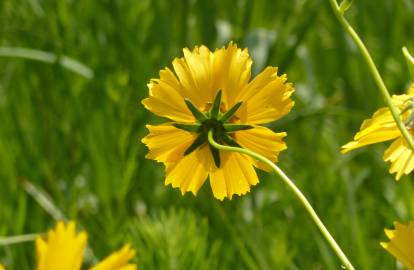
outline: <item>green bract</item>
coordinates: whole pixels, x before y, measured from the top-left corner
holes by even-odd
[[[176,123],[173,125],[177,128],[191,132],[198,133],[198,136],[192,144],[188,147],[184,153],[184,155],[188,155],[199,147],[208,142],[208,132],[212,129],[214,136],[214,140],[222,144],[239,147],[239,144],[235,141],[231,135],[232,132],[254,128],[250,125],[232,123],[232,118],[242,104],[242,102],[237,103],[226,112],[220,112],[222,92],[220,89],[215,96],[214,101],[210,110],[206,112],[201,112],[189,99],[185,99],[185,104],[197,121],[193,124],[181,123]],[[219,152],[217,149],[209,145],[210,150],[213,156],[216,167],[219,168],[221,163]]]

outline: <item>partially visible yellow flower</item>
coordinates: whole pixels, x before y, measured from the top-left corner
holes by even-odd
[[[113,253],[95,266],[95,267],[91,268],[91,270],[107,270],[111,269],[128,270],[136,270],[137,268],[135,264],[128,264],[128,263],[135,255],[135,250],[131,249],[130,245],[125,245],[125,246],[118,251],[117,251]]]
[[[58,222],[54,230],[49,231],[47,239],[43,239],[39,235],[36,239],[37,263],[37,270],[50,270],[54,269],[67,270],[73,270],[80,269],[83,259],[84,252],[87,242],[87,236],[86,232],[76,233],[74,222],[70,222],[67,226],[62,222]]]
[[[48,233],[46,240],[39,235],[36,239],[37,263],[37,270],[80,270],[83,260],[84,253],[87,242],[87,235],[84,231],[77,233],[74,222],[69,222],[66,226],[62,221],[57,223],[56,227]],[[137,268],[135,264],[131,264],[127,263],[135,256],[135,252],[128,244],[118,251],[116,251],[90,270],[136,270]]]
[[[385,230],[386,235],[390,240],[390,242],[382,242],[381,245],[390,253],[394,256],[406,267],[410,270],[414,270],[414,221],[410,221],[408,225],[404,225],[397,222],[395,222],[395,230]]]
[[[1,263],[0,265],[0,270],[5,270],[5,269],[2,265]]]
[[[222,144],[247,148],[264,156],[275,162],[280,152],[287,148],[282,139],[286,136],[286,132],[276,133],[260,125],[274,121],[286,115],[294,104],[290,97],[293,91],[293,86],[287,82],[287,75],[279,76],[277,67],[268,67],[251,81],[251,71],[252,61],[246,49],[242,50],[232,43],[225,48],[218,49],[212,52],[205,46],[196,47],[191,51],[185,47],[183,58],[175,58],[172,64],[175,72],[167,68],[160,71],[159,78],[151,80],[149,84],[149,97],[142,101],[144,106],[152,112],[171,121],[158,126],[148,125],[149,134],[142,140],[150,150],[146,157],[166,164],[166,178],[165,183],[181,189],[182,194],[191,191],[195,196],[208,177],[215,197],[222,200],[226,197],[231,199],[234,194],[241,195],[249,191],[250,187],[259,183],[254,167],[267,169],[264,165],[243,154],[231,152],[221,152],[210,146],[207,140],[207,132],[212,129],[216,140]]]
[[[399,180],[403,174],[409,174],[414,168],[414,155],[406,141],[397,126],[388,107],[383,107],[375,112],[371,119],[365,120],[362,124],[359,132],[355,135],[354,140],[342,146],[342,154],[364,146],[385,141],[394,140],[393,142],[385,152],[383,158],[386,161],[391,162],[390,173],[395,173],[396,180]],[[413,136],[414,134],[414,112],[413,108],[414,104],[413,100],[414,96],[414,85],[412,85],[407,94],[397,95],[392,96],[393,103],[397,108],[400,114],[402,120]]]

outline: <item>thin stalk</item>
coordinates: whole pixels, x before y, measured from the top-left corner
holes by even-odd
[[[349,34],[356,44],[360,51],[368,67],[370,72],[374,79],[387,105],[390,110],[394,120],[396,123],[398,128],[413,152],[414,152],[414,141],[412,137],[402,121],[398,110],[393,103],[392,99],[386,86],[371,56],[368,50],[356,32],[343,15],[348,7],[349,9],[350,1],[344,1],[348,4],[339,6],[336,0],[329,0],[329,1],[336,16],[341,24],[345,30]],[[341,8],[341,6],[344,7],[346,6],[346,8]]]
[[[405,57],[409,71],[411,75],[412,80],[414,80],[414,57],[411,55],[406,47],[403,47],[402,50],[403,54]]]
[[[240,153],[245,154],[266,164],[270,166],[280,177],[284,182],[293,192],[302,204],[331,247],[343,264],[346,269],[353,270],[355,269],[344,253],[336,242],[319,217],[307,199],[300,190],[288,176],[276,165],[271,161],[263,156],[252,151],[244,148],[227,146],[219,144],[214,140],[213,136],[213,132],[211,129],[208,134],[208,140],[211,146],[223,151],[239,152]]]

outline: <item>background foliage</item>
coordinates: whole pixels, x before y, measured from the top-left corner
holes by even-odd
[[[144,158],[147,150],[139,141],[146,133],[145,124],[161,121],[144,110],[140,102],[147,94],[146,83],[175,58],[182,55],[181,48],[205,43],[212,49],[223,46],[232,40],[242,47],[248,47],[253,56],[255,74],[268,65],[279,66],[296,86],[294,112],[271,126],[275,131],[288,131],[288,150],[282,153],[279,164],[298,183],[358,269],[396,269],[395,261],[379,247],[379,241],[384,239],[383,228],[392,226],[394,220],[406,221],[414,218],[414,182],[407,176],[398,183],[394,181],[381,157],[386,145],[373,146],[345,155],[339,153],[340,146],[350,140],[364,118],[384,104],[356,48],[337,23],[326,0],[275,1],[271,0],[180,0],[108,0],[96,1],[2,0],[0,4],[0,46],[32,48],[76,59],[94,71],[91,80],[80,75],[82,69],[75,65],[72,71],[62,67],[61,63],[48,63],[12,57],[3,51],[0,64],[0,236],[44,232],[54,224],[53,216],[28,193],[27,180],[47,196],[54,206],[89,232],[90,247],[99,259],[128,241],[139,251],[136,261],[141,269],[339,269],[339,263],[299,204],[275,176],[261,173],[261,183],[246,196],[220,202],[214,199],[206,182],[197,198],[163,186],[163,166]],[[401,51],[403,44],[414,52],[414,3],[409,0],[355,1],[348,16],[369,47],[390,89],[396,93],[402,93],[408,86],[409,76]],[[0,247],[0,261],[10,269],[34,269],[33,242]],[[87,264],[94,260],[90,255]]]

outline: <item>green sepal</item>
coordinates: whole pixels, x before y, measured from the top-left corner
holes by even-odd
[[[211,145],[209,144],[210,151],[212,154],[214,161],[215,164],[217,168],[220,168],[221,162],[220,157],[219,150],[215,148]]]
[[[222,96],[222,92],[223,91],[219,90],[216,95],[210,111],[210,118],[216,119],[218,117],[220,110],[221,100]]]
[[[242,104],[242,102],[239,102],[237,103],[225,113],[220,117],[218,119],[219,121],[226,122],[228,120],[235,114]]]
[[[174,123],[173,126],[179,129],[180,129],[191,132],[199,132],[201,128],[201,124],[196,123],[194,124],[186,124],[178,123]]]
[[[204,113],[203,113],[197,109],[197,108],[190,100],[186,98],[185,101],[185,103],[187,107],[191,112],[193,115],[197,120],[197,121],[201,123],[202,122],[206,120],[207,120],[207,118]]]
[[[254,126],[243,124],[233,124],[229,123],[227,124],[223,124],[223,126],[226,132],[233,132],[237,131],[244,130],[252,129],[253,127]]]
[[[339,6],[339,10],[340,14],[343,14],[351,7],[353,0],[343,0]]]
[[[404,124],[409,127],[412,127],[414,119],[414,111],[413,111],[405,122]]]
[[[409,110],[414,108],[414,98],[410,98],[406,99],[403,103],[403,105],[408,104],[401,110],[400,115],[402,115],[408,111]]]
[[[230,136],[226,134],[226,135],[223,136],[222,139],[224,143],[230,146],[236,147],[240,147],[241,149],[241,146]]]
[[[184,156],[189,154],[191,153],[207,141],[207,136],[204,134],[200,134],[189,147],[185,150],[184,155]]]

